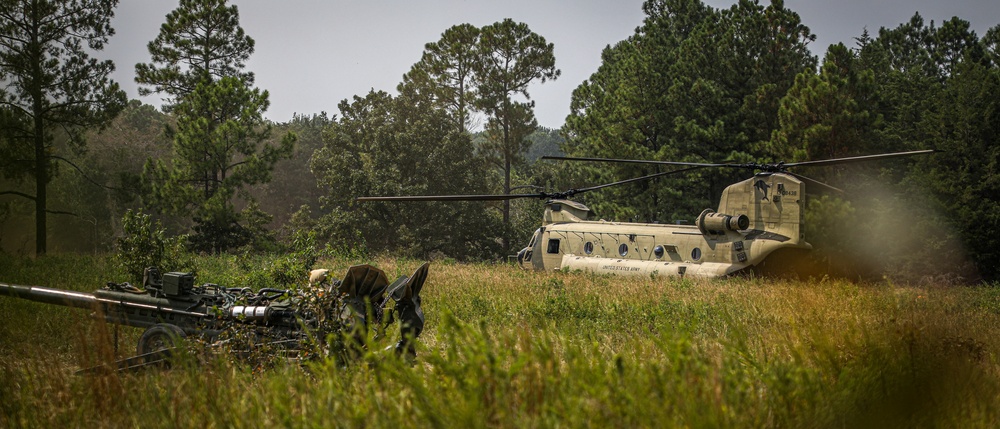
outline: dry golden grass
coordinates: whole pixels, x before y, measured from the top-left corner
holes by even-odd
[[[392,337],[370,344],[371,354],[346,367],[330,362],[283,366],[261,373],[223,358],[199,364],[181,359],[173,370],[83,377],[71,375],[76,368],[114,357],[113,328],[91,321],[80,311],[0,298],[0,426],[205,427],[551,427],[555,426],[678,427],[992,427],[1000,415],[1000,376],[997,363],[1000,288],[987,285],[977,287],[915,286],[835,280],[803,281],[736,278],[710,281],[607,277],[582,274],[526,272],[510,265],[434,263],[422,295],[427,322],[415,366],[376,352],[396,340]],[[4,281],[82,290],[96,289],[107,278],[102,259],[48,258],[40,261],[0,260]],[[231,260],[205,259],[199,272],[200,281],[234,277]],[[392,277],[410,274],[422,262],[381,258],[371,261]],[[134,348],[137,330],[122,328],[118,356]],[[330,259],[317,264],[340,272],[357,261]]]

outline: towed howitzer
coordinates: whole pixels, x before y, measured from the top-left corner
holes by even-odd
[[[109,323],[146,329],[137,343],[136,356],[119,362],[119,369],[127,369],[163,361],[177,339],[196,335],[213,340],[233,324],[257,326],[260,342],[277,345],[295,352],[310,336],[309,329],[316,327],[318,315],[301,307],[303,295],[300,291],[270,288],[254,291],[249,288],[232,288],[209,283],[196,287],[191,273],[169,272],[161,276],[154,267],[144,273],[143,288],[110,282],[106,286],[91,293],[42,287],[0,283],[0,294],[50,304],[93,310],[92,315]],[[350,267],[343,279],[322,280],[316,287],[324,288],[323,292],[341,297],[339,308],[324,309],[330,314],[337,314],[356,336],[368,329],[367,315],[372,314],[376,323],[380,323],[391,300],[394,304],[388,324],[398,317],[401,337],[395,346],[396,352],[415,356],[414,341],[422,331],[424,320],[419,294],[427,277],[429,263],[424,263],[410,276],[401,276],[391,283],[382,270],[370,265],[358,265]]]

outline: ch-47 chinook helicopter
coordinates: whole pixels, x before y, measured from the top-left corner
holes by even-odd
[[[936,150],[915,151],[789,163],[759,164],[722,164],[545,156],[541,158],[569,161],[634,163],[679,166],[683,168],[602,185],[553,193],[485,195],[402,196],[360,197],[357,201],[497,201],[524,198],[546,199],[542,226],[536,230],[528,245],[517,254],[518,263],[525,269],[585,271],[597,273],[660,276],[720,277],[759,267],[771,256],[786,250],[808,250],[813,247],[804,239],[803,222],[806,184],[842,194],[840,189],[789,171],[790,168],[824,166],[927,154]],[[730,185],[723,190],[717,210],[705,209],[697,218],[694,225],[681,225],[617,222],[591,219],[591,211],[584,204],[568,200],[575,194],[702,168],[737,168],[754,171],[753,177]]]

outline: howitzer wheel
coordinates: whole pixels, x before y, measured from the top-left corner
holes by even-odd
[[[175,325],[164,323],[160,323],[152,326],[146,329],[138,341],[137,350],[137,356],[144,356],[147,363],[159,361],[169,357],[171,348],[174,348],[177,342],[186,336],[183,330],[179,327]]]

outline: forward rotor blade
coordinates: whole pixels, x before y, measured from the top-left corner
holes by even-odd
[[[596,158],[578,157],[550,156],[542,156],[541,159],[572,161],[599,162],[629,163],[636,164],[644,164],[671,165],[680,166],[703,167],[743,167],[742,165],[734,164],[719,164],[705,163],[683,162],[663,161],[643,160],[621,159]]]
[[[548,198],[548,194],[540,193],[538,194],[480,195],[451,195],[429,196],[398,196],[366,197],[357,197],[355,201],[497,201],[510,200],[522,198],[536,198],[541,199]]]
[[[708,165],[696,165],[690,167],[658,173],[640,177],[628,179],[616,182],[584,188],[572,190],[574,194],[620,185],[630,183],[653,179],[656,178],[673,174],[685,172],[702,168],[711,167]]]
[[[394,196],[372,197],[357,197],[355,201],[499,201],[523,198],[552,199],[565,199],[581,193],[629,183],[653,179],[659,177],[707,167],[703,165],[697,165],[686,168],[668,171],[640,177],[628,179],[611,183],[578,189],[572,189],[562,192],[548,193],[542,192],[535,194],[507,194],[485,195],[451,195],[429,196]]]
[[[934,153],[940,151],[931,149],[932,150],[923,150],[883,154],[862,156],[823,160],[788,163],[782,165],[786,168],[795,167],[811,166],[810,167],[842,164],[846,163],[861,162],[890,158],[911,156]]]

